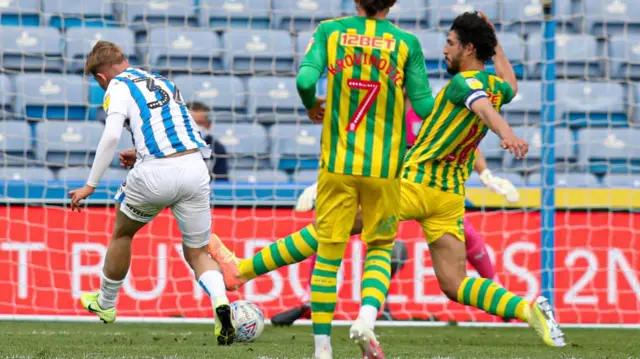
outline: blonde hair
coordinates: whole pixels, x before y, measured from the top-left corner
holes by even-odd
[[[85,67],[85,74],[95,76],[100,71],[102,67],[107,66],[116,65],[121,63],[126,60],[121,48],[114,43],[107,41],[101,41],[103,40],[97,42],[88,56]]]

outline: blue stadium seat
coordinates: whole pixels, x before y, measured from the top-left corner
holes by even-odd
[[[558,82],[556,85],[556,114],[562,118],[566,124],[573,127],[592,126],[603,126],[608,127],[628,125],[626,102],[627,97],[624,89],[622,85],[610,82]]]
[[[555,187],[599,187],[600,183],[597,177],[592,174],[588,173],[561,173],[555,172]],[[528,179],[528,184],[535,186],[542,186],[542,179],[540,173],[532,174]]]
[[[132,32],[125,28],[71,28],[66,31],[66,66],[67,70],[76,73],[84,71],[84,66],[86,61],[86,57],[90,52],[97,41],[101,40],[110,41],[118,44],[121,48],[131,64],[136,67],[140,63],[135,50],[134,36]]]
[[[136,31],[147,31],[151,28],[162,27],[177,27],[198,26],[198,18],[196,14],[196,7],[193,1],[144,0],[146,1],[126,1],[126,16],[127,26]]]
[[[0,167],[7,166],[23,166],[32,162],[36,159],[31,136],[31,129],[28,123],[23,121],[0,121]]]
[[[10,78],[6,75],[0,73],[0,120],[8,120],[12,119],[13,106],[13,102],[15,95],[15,90],[12,82]]]
[[[604,177],[603,180],[603,185],[606,187],[623,187],[640,188],[640,177],[636,175],[622,174],[612,174]]]
[[[498,17],[499,13],[498,2],[494,0],[430,0],[430,5],[431,5],[429,26],[432,28],[438,28],[438,30],[448,30],[456,17],[466,12],[471,12],[481,10],[495,23],[495,21]]]
[[[236,0],[232,1],[224,0],[200,0],[200,25],[207,26],[216,29],[239,28],[254,29],[265,29],[270,27],[270,2],[263,0]]]
[[[584,0],[584,9],[585,15],[586,31],[595,35],[603,35],[607,36],[623,34],[640,34],[640,2],[632,0]]]
[[[300,65],[303,58],[305,54],[307,48],[314,33],[314,31],[302,31],[297,34],[296,41],[296,45],[295,49],[298,67]]]
[[[270,167],[269,160],[269,142],[267,133],[264,127],[258,124],[249,124],[241,123],[225,124],[214,124],[212,132],[217,140],[224,145],[229,157],[228,164],[230,170],[245,169],[265,169]]]
[[[55,176],[51,170],[47,168],[27,167],[0,167],[0,180],[9,181],[13,180],[14,181],[50,181],[55,180]]]
[[[36,125],[36,140],[37,156],[39,160],[45,161],[47,166],[90,166],[93,162],[96,149],[103,131],[102,124],[94,122],[88,122],[44,121]]]
[[[640,84],[636,84],[635,86],[634,84],[630,95],[631,109],[635,116],[634,119],[634,123],[640,123]]]
[[[535,126],[541,124],[541,112],[542,104],[541,100],[542,94],[541,85],[541,81],[519,81],[517,94],[510,103],[502,107],[503,115],[510,125],[515,126]]]
[[[309,185],[314,183],[317,182],[318,178],[318,171],[316,170],[300,170],[302,171],[298,171],[293,174],[293,182],[303,184],[309,184]]]
[[[258,122],[267,123],[271,123],[298,122],[305,112],[304,107],[298,95],[296,87],[296,79],[292,77],[251,77],[248,82],[248,90],[249,94],[248,103],[248,108],[249,114],[255,116]]]
[[[91,167],[68,167],[62,169],[58,172],[56,177],[60,181],[68,182],[73,181],[86,181],[89,177]],[[105,172],[100,182],[110,182],[108,181],[120,182],[124,181],[128,173],[128,170],[122,169],[112,168],[108,168]]]
[[[341,0],[272,0],[272,20],[273,18],[272,28],[293,31],[311,30],[315,28],[319,22],[328,19],[342,16],[342,11]]]
[[[294,171],[318,168],[321,149],[320,142],[322,131],[322,126],[313,124],[305,125],[288,125],[275,125],[271,127],[269,132],[272,145],[272,156],[271,158],[273,167],[285,171]]]
[[[500,146],[500,139],[496,134],[489,130],[479,145],[479,149],[486,158],[488,167],[492,169],[501,169],[505,152]]]
[[[0,68],[11,70],[26,71],[61,71],[63,67],[62,44],[62,39],[60,34],[56,29],[33,27],[29,28],[9,27],[0,27],[0,52],[2,55],[2,60],[0,64]]]
[[[404,29],[409,30],[423,28],[427,25],[429,13],[428,10],[428,0],[403,0],[398,2],[389,10],[388,19]]]
[[[48,26],[58,28],[83,27],[96,27],[117,26],[113,12],[113,0],[84,0],[71,3],[67,0],[42,0],[42,8]]]
[[[526,140],[529,144],[529,151],[524,160],[518,160],[509,153],[505,153],[505,167],[514,169],[525,172],[539,172],[542,159],[542,139],[541,132],[539,127],[515,127],[513,130],[517,136]],[[566,170],[577,170],[579,167],[577,163],[576,146],[575,140],[570,130],[563,128],[557,128],[555,132],[555,158],[557,171]]]
[[[118,146],[113,159],[111,163],[111,167],[118,168],[122,168],[120,165],[119,156],[120,152],[126,150],[135,149],[135,146],[133,142],[133,138],[131,133],[127,130],[123,128],[121,135]]]
[[[543,10],[540,0],[518,0],[512,1],[502,1],[502,20],[503,30],[526,35],[536,33],[542,32],[543,24]],[[559,31],[566,32],[577,32],[575,20],[578,15],[574,11],[572,4],[572,0],[555,0],[555,14],[557,21],[556,25]]]
[[[498,33],[498,39],[508,60],[509,60],[513,67],[515,73],[518,78],[524,77],[525,69],[525,44],[519,35],[512,33]],[[487,72],[495,73],[495,69],[491,60],[487,67]]]
[[[11,1],[4,1],[0,10],[0,26],[40,26],[41,18],[41,13],[40,0],[15,0]]]
[[[286,183],[290,182],[290,177],[285,173],[277,170],[269,169],[265,169],[263,170],[242,170],[232,171],[230,174],[231,181],[236,182],[259,183],[272,183],[279,184]]]
[[[240,72],[259,73],[268,73],[281,72],[290,73],[294,72],[294,65],[295,51],[293,48],[293,41],[290,34],[285,31],[276,31],[264,30],[260,31],[252,30],[229,30],[223,36],[223,42],[225,54],[225,69],[236,73]]]
[[[223,69],[221,44],[217,35],[208,29],[197,29],[187,30],[167,28],[159,28],[151,30],[149,37],[149,50],[150,66],[152,70],[162,72],[194,72],[198,73],[219,71]]]
[[[640,79],[640,35],[625,35],[621,36],[612,37],[609,41],[611,61],[611,77],[619,79],[629,79],[636,80]]]
[[[494,176],[497,176],[508,180],[512,182],[515,187],[520,187],[525,185],[525,181],[523,177],[517,173],[505,172],[493,172]],[[467,186],[484,187],[484,184],[481,182],[480,177],[477,172],[473,171],[470,176],[466,183]]]
[[[634,129],[584,129],[579,132],[578,136],[580,160],[581,164],[586,166],[590,172],[600,175],[613,173],[617,174],[640,173],[640,146],[638,140],[640,137],[640,130]]]
[[[189,103],[194,102],[200,102],[208,106],[212,111],[209,118],[214,122],[237,122],[247,119],[247,103],[245,86],[240,78],[229,76],[213,76],[182,75],[173,77],[173,80],[180,91],[185,101]]]
[[[83,77],[69,74],[24,74],[16,76],[16,111],[30,120],[52,119],[57,120],[86,120],[88,115],[86,85]]]
[[[556,36],[556,78],[590,78],[602,76],[601,57],[596,38],[592,36],[584,34],[571,34],[561,33]],[[527,49],[529,61],[528,75],[532,78],[541,78],[544,64],[544,54],[543,39],[540,34],[532,34],[527,42]]]
[[[89,120],[95,120],[104,122],[106,117],[103,106],[104,102],[105,90],[102,89],[94,78],[90,77],[88,83]]]
[[[430,31],[418,31],[413,33],[420,42],[425,58],[426,66],[428,74],[440,76],[446,74],[446,65],[443,54],[443,50],[446,43],[446,36],[442,32]]]

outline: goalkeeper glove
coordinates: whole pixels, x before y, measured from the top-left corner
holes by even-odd
[[[480,177],[481,182],[490,190],[503,196],[507,199],[508,202],[513,203],[518,201],[520,197],[518,190],[515,187],[509,180],[499,177],[493,175],[489,169],[486,169],[481,172]]]
[[[304,212],[312,210],[314,206],[317,194],[317,182],[311,186],[307,187],[299,197],[295,206],[295,211],[300,212]]]

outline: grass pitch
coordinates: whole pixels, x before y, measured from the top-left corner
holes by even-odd
[[[220,347],[215,344],[211,325],[131,324],[65,323],[9,322],[0,322],[0,358],[211,358],[221,359],[260,358],[310,358],[313,352],[313,342],[310,326],[282,328],[267,327],[262,337],[254,344],[236,344],[230,347]],[[522,328],[473,328],[453,327],[431,328],[399,328],[381,327],[376,330],[388,358],[632,358],[640,358],[640,330],[578,329],[566,331],[568,339],[573,344],[566,348],[554,349],[545,347],[531,329]],[[334,359],[359,358],[359,349],[348,340],[348,327],[336,327],[333,334]]]

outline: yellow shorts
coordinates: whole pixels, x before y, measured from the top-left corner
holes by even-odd
[[[412,220],[419,222],[424,232],[426,240],[430,244],[434,242],[447,232],[462,241],[465,241],[463,220],[465,212],[465,203],[464,196],[446,192],[428,187],[402,178],[401,185],[401,199],[399,211],[399,221]]]
[[[318,179],[318,194],[316,200],[316,227],[318,235],[318,241],[322,243],[343,243],[349,241],[351,230],[360,207],[361,209],[363,228],[361,239],[366,243],[381,240],[387,240],[394,239],[397,233],[398,225],[398,209],[400,201],[400,179],[393,179],[357,176],[332,173],[321,168]]]

